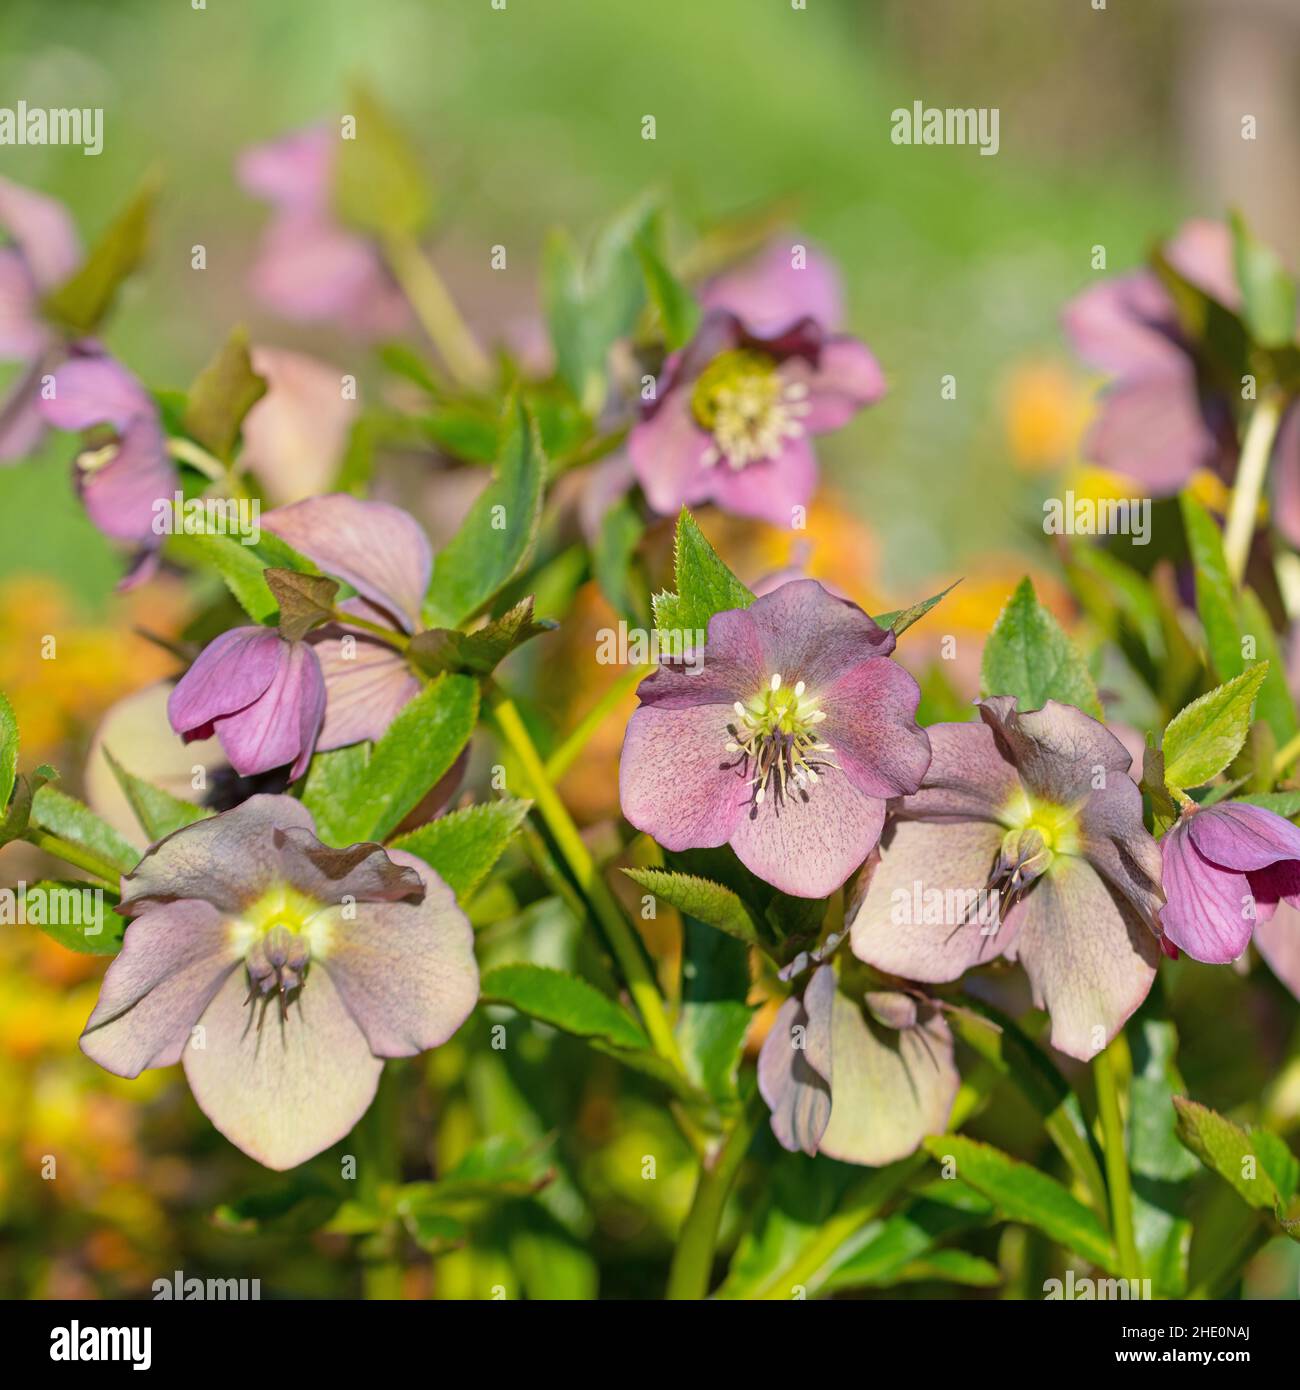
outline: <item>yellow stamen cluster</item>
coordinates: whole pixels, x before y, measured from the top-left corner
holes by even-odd
[[[803,795],[819,780],[818,768],[838,768],[829,758],[834,749],[820,739],[816,729],[827,718],[816,697],[808,694],[803,680],[790,687],[784,686],[779,672],[773,675],[768,685],[747,703],[735,702],[736,720],[728,725],[727,753],[741,756],[749,773],[755,807],[763,805],[775,778],[775,799],[785,799],[792,787]]]
[[[701,462],[710,467],[724,461],[728,467],[739,470],[751,463],[778,456],[788,439],[801,437],[806,430],[801,418],[810,411],[806,384],[784,381],[774,360],[764,353],[743,349],[722,353],[700,374],[692,393],[692,408],[696,421],[714,437]]]

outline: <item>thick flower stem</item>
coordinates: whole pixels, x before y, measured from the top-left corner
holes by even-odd
[[[681,1056],[658,988],[643,957],[641,946],[598,868],[553,783],[513,701],[496,687],[488,694],[496,727],[519,761],[528,785],[527,789],[604,932],[656,1053],[684,1074]]]
[[[121,873],[116,866],[100,858],[92,852],[62,838],[41,830],[29,830],[24,838],[50,855],[60,858],[92,875],[105,887],[116,893],[119,889]]]
[[[463,318],[439,274],[412,236],[391,232],[384,238],[383,249],[387,263],[430,339],[458,384],[464,388],[483,389],[491,382],[492,366]]]
[[[576,760],[601,724],[627,697],[641,680],[653,673],[655,666],[634,666],[610,686],[549,758],[545,766],[547,775],[554,781],[559,781]]]
[[[1278,750],[1273,759],[1272,768],[1273,775],[1275,780],[1280,779],[1287,771],[1300,754],[1300,732]]]
[[[1277,393],[1267,393],[1260,399],[1250,420],[1243,443],[1227,517],[1224,539],[1225,558],[1230,579],[1238,587],[1242,582],[1255,529],[1257,513],[1274,441],[1282,413],[1283,401]]]
[[[693,1200],[673,1255],[666,1294],[668,1300],[697,1300],[707,1297],[716,1244],[726,1200],[766,1109],[756,1089],[749,1097],[729,1131],[711,1152],[702,1159]]]
[[[1121,1114],[1115,1056],[1126,1047],[1122,1032],[1092,1062],[1102,1134],[1110,1203],[1111,1227],[1118,1254],[1120,1276],[1130,1279],[1139,1279],[1142,1272],[1134,1235],[1131,1181],[1126,1148],[1125,1131]]]

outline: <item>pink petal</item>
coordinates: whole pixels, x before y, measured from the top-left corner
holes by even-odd
[[[249,707],[267,691],[279,670],[286,648],[275,629],[247,626],[223,632],[206,647],[174,688],[168,700],[168,717],[173,729],[184,737],[209,737],[214,720]]]
[[[1275,812],[1245,803],[1222,802],[1193,813],[1187,820],[1191,840],[1202,856],[1217,866],[1243,871],[1262,870],[1283,860],[1300,859],[1300,829]]]
[[[1194,372],[1189,361],[1183,361],[1170,370],[1122,378],[1108,388],[1101,399],[1100,412],[1084,443],[1085,456],[1103,467],[1130,477],[1159,497],[1178,491],[1198,468],[1210,466],[1219,451],[1215,436],[1206,424],[1199,405]]]
[[[0,225],[15,241],[38,287],[43,291],[51,290],[70,277],[81,261],[81,249],[74,225],[65,207],[57,201],[0,177]]]
[[[909,817],[928,819],[949,818],[997,820],[1009,826],[1006,810],[1014,805],[1019,811],[1025,795],[1015,769],[990,727],[982,722],[932,724],[926,728],[932,758],[921,789],[904,800],[899,812]]]
[[[1104,280],[1082,292],[1067,304],[1063,317],[1065,331],[1078,355],[1093,368],[1126,377],[1166,370],[1186,356],[1176,340],[1177,320],[1174,306],[1160,279],[1152,272],[1144,270]]]
[[[401,710],[422,686],[401,655],[389,644],[361,633],[351,634],[331,625],[312,639],[325,682],[327,701],[317,746],[322,752],[382,737]]]
[[[232,766],[242,776],[250,776],[289,764],[291,781],[302,775],[309,763],[324,716],[326,693],[322,672],[314,650],[304,642],[285,643],[276,638],[282,648],[274,676],[266,690],[252,705],[214,720],[213,727]]]
[[[760,1051],[757,1070],[758,1088],[771,1113],[771,1127],[778,1141],[787,1151],[815,1154],[831,1114],[832,1047],[831,1024],[836,985],[835,969],[824,965],[813,973],[801,997],[789,997],[781,1006]]]
[[[860,792],[888,799],[918,791],[932,759],[927,734],[914,723],[921,692],[914,678],[897,663],[884,657],[872,657],[858,663],[824,690],[822,707],[827,716],[820,729],[823,740],[835,750],[828,756],[840,766]]]
[[[1192,958],[1209,963],[1226,963],[1238,958],[1247,948],[1255,924],[1253,892],[1245,874],[1212,864],[1198,850],[1189,829],[1196,816],[1177,822],[1161,839],[1163,888],[1167,901],[1159,916],[1165,935]]]
[[[779,335],[802,318],[812,318],[825,330],[835,330],[843,320],[843,298],[838,276],[831,261],[819,252],[807,250],[802,268],[794,268],[792,246],[774,242],[750,262],[711,279],[700,292],[700,304],[706,310],[724,310],[740,318],[751,335],[762,337]]]
[[[28,267],[16,249],[0,246],[0,359],[28,360],[39,356],[49,340],[49,330],[40,317],[38,295]]]
[[[739,469],[731,468],[724,460],[702,470],[696,491],[733,515],[760,519],[788,529],[794,522],[796,508],[806,508],[815,492],[818,474],[816,459],[809,437],[803,435],[787,439],[778,456],[753,462]],[[687,503],[701,498],[689,496],[684,499]]]
[[[178,471],[167,453],[162,432],[154,415],[143,415],[126,424],[112,460],[89,471],[78,461],[76,484],[90,520],[105,536],[155,549],[162,544],[162,534],[154,529],[160,501],[170,505],[179,485]]]
[[[240,155],[237,167],[238,181],[247,192],[282,209],[324,212],[329,208],[337,135],[324,124],[297,131],[273,141],[249,148]]]
[[[42,412],[49,423],[64,430],[81,430],[106,423],[121,431],[140,416],[156,417],[156,410],[147,392],[136,377],[111,357],[75,357],[64,363],[55,373],[53,398],[41,401]]]
[[[1165,258],[1179,274],[1223,305],[1237,313],[1241,307],[1241,297],[1236,275],[1231,232],[1225,222],[1206,219],[1191,219],[1183,224],[1175,236],[1164,248]]]
[[[709,496],[712,484],[702,460],[712,445],[711,437],[698,426],[691,412],[689,387],[668,393],[652,417],[635,425],[629,434],[627,448],[636,475],[650,507],[660,515],[675,515],[683,505],[694,505]]]
[[[882,399],[886,389],[883,373],[876,359],[866,346],[857,339],[846,336],[828,339],[823,345],[815,368],[803,358],[791,358],[780,367],[781,380],[799,382],[807,387],[809,412],[800,420],[809,433],[819,434],[843,428],[861,409]]]

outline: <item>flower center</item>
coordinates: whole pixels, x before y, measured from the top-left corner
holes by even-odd
[[[1036,879],[1048,871],[1056,855],[1075,853],[1079,844],[1074,809],[1035,801],[1024,795],[1004,811],[1002,819],[1009,827],[1004,835],[998,858],[990,877],[990,887],[998,891],[1001,899],[1000,918]]]
[[[781,674],[775,673],[766,687],[746,703],[735,702],[735,720],[726,726],[731,737],[725,744],[726,752],[741,755],[756,806],[762,805],[775,778],[775,796],[778,801],[787,795],[791,785],[803,796],[819,779],[818,768],[838,768],[827,756],[834,750],[820,739],[817,728],[827,718],[815,696],[808,695],[803,680],[790,687],[783,685]]]
[[[807,388],[802,382],[784,382],[772,357],[746,348],[723,352],[708,365],[696,381],[691,401],[694,418],[714,439],[701,462],[710,467],[724,459],[728,467],[738,470],[749,464],[778,455],[788,439],[801,436],[806,430],[800,418],[808,413]]]
[[[323,905],[287,884],[268,891],[244,913],[237,925],[237,940],[242,950],[249,981],[249,999],[278,994],[282,1009],[306,978],[313,953],[313,920]]]

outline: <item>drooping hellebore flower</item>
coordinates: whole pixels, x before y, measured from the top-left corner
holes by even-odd
[[[170,503],[179,485],[177,469],[168,454],[162,422],[155,402],[137,378],[118,362],[106,356],[73,356],[54,372],[53,395],[40,401],[40,410],[47,423],[68,431],[85,431],[105,427],[105,437],[91,440],[75,461],[77,488],[91,521],[105,536],[137,546],[137,556],[126,582],[133,583],[153,572],[163,537],[155,528],[159,502]]]
[[[1206,807],[1188,807],[1160,841],[1166,903],[1160,914],[1165,935],[1181,949],[1198,961],[1219,964],[1235,960],[1245,951],[1258,922],[1268,922],[1281,900],[1300,908],[1300,828],[1270,810],[1244,803],[1220,802]]]
[[[238,163],[238,177],[247,192],[270,203],[275,213],[264,232],[252,276],[254,292],[280,315],[304,322],[334,321],[353,331],[379,337],[400,332],[409,318],[406,305],[372,241],[342,226],[333,209],[334,174],[339,135],[323,124],[244,151]]]
[[[345,493],[307,499],[263,515],[262,526],[312,560],[322,571],[348,582],[358,594],[336,605],[340,610],[392,631],[397,636],[413,634],[419,628],[421,608],[432,572],[433,552],[423,530],[407,512],[384,502],[363,501]],[[376,634],[341,624],[329,624],[310,633],[307,640],[319,660],[328,696],[318,747],[323,751],[381,737],[399,712],[422,686],[402,652]]]
[[[208,645],[174,688],[168,700],[168,721],[186,742],[216,736],[235,771],[245,778],[289,764],[291,780],[304,774],[316,746],[326,709],[326,686],[316,651],[305,641],[285,641],[274,628],[246,626],[226,631]]]
[[[230,811],[185,827],[155,845],[122,881],[121,913],[132,919],[80,1041],[83,1052],[120,1077],[182,1061],[195,1100],[219,1131],[253,1159],[277,1171],[298,1165],[345,1136],[371,1105],[385,1058],[409,1056],[442,1044],[458,1029],[475,1004],[479,984],[470,925],[441,878],[414,856],[367,843],[334,850],[317,840],[311,815],[297,800],[283,796],[256,796]]]
[[[23,364],[17,382],[0,405],[0,462],[20,459],[34,450],[46,428],[39,407],[39,387],[42,376],[52,369],[63,350],[59,334],[47,322],[41,308],[42,298],[72,276],[81,260],[81,249],[73,222],[61,203],[0,177],[0,231],[9,241],[0,248],[0,360]]]
[[[729,844],[753,872],[784,892],[807,897],[824,897],[842,884],[874,848],[883,826],[886,800],[918,789],[930,758],[926,734],[914,723],[920,689],[909,674],[889,658],[896,638],[853,604],[833,597],[815,580],[788,583],[744,609],[716,613],[710,620],[701,664],[695,670],[667,663],[639,685],[640,706],[629,721],[620,762],[620,797],[626,819],[670,850]]]
[[[913,1152],[925,1136],[944,1131],[960,1081],[954,1062],[952,1033],[937,1007],[923,998],[897,990],[869,990],[855,998],[837,978],[833,964],[819,964],[801,992],[783,1003],[761,1049],[758,1064],[758,1087],[771,1112],[772,1131],[784,1148],[875,1167],[893,1162]]]
[[[865,344],[835,331],[824,315],[838,316],[838,295],[830,268],[814,255],[802,269],[794,269],[789,250],[775,250],[753,267],[719,279],[703,291],[706,314],[692,342],[666,361],[657,398],[629,435],[627,448],[638,480],[652,509],[666,515],[707,500],[735,513],[789,526],[792,508],[809,503],[818,473],[810,437],[843,427],[858,410],[880,399],[886,389],[880,367]]]
[[[1144,998],[1153,980],[1159,953],[1157,913],[1161,904],[1159,847],[1143,826],[1141,794],[1128,773],[1131,756],[1102,725],[1075,707],[1049,700],[1041,710],[1019,714],[1014,697],[1000,696],[978,702],[982,722],[929,726],[933,759],[920,790],[897,805],[852,915],[852,950],[860,959],[885,972],[921,982],[947,982],[1000,955],[1020,962],[1028,974],[1036,1004],[1050,1012],[1052,1045],[1084,1061],[1102,1050]]]

